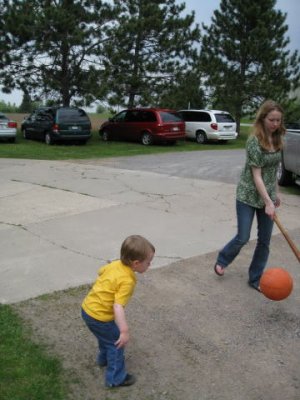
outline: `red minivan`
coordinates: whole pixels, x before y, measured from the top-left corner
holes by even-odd
[[[185,124],[182,118],[176,111],[168,109],[152,108],[136,108],[134,109],[128,109],[120,112],[101,125],[99,130],[99,134],[104,141],[115,139],[130,141],[139,141],[144,145],[150,145],[157,142],[175,143],[177,140],[185,138]]]

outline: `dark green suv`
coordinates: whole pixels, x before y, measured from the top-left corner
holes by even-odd
[[[82,109],[75,107],[51,106],[53,107],[41,107],[37,109],[25,119],[21,125],[22,132],[25,139],[36,139],[45,141],[46,144],[52,144],[61,141],[68,141],[86,143],[91,136],[91,122],[86,112]]]

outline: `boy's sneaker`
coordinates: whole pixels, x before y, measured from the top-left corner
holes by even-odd
[[[134,375],[132,374],[127,374],[124,381],[118,386],[129,386],[133,385],[136,381],[136,379]]]
[[[129,386],[133,385],[136,381],[136,380],[135,376],[131,374],[127,374],[124,380],[121,384],[117,385],[107,385],[107,387],[112,389],[115,388]]]

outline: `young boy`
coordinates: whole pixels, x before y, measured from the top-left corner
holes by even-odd
[[[135,272],[144,273],[149,267],[154,256],[155,250],[154,246],[146,239],[138,235],[133,235],[126,238],[122,244],[121,249],[120,259],[112,262],[100,268],[98,277],[92,288],[85,298],[82,304],[82,317],[90,330],[96,337],[98,341],[99,351],[97,358],[97,362],[100,367],[107,366],[105,379],[107,387],[129,386],[135,383],[135,375],[127,374],[125,366],[124,348],[129,340],[129,333],[128,326],[126,321],[124,308],[129,301],[133,293],[136,283],[136,279]]]

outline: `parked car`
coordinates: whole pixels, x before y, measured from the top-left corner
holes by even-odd
[[[188,138],[195,140],[200,144],[204,144],[211,140],[216,141],[224,141],[236,139],[238,135],[236,131],[236,123],[233,117],[228,112],[219,110],[205,110],[189,109],[187,110],[180,110],[179,113],[185,122],[187,139]]]
[[[21,126],[21,130],[25,139],[37,139],[45,141],[46,144],[52,144],[61,141],[74,141],[82,143],[86,143],[91,136],[91,122],[88,116],[84,110],[80,108],[74,107],[52,106],[54,107],[41,107],[37,109],[22,122]]]
[[[103,140],[107,141],[112,139],[116,139],[132,141],[139,141],[144,145],[150,145],[157,142],[163,142],[174,143],[179,139],[185,139],[185,125],[182,119],[176,111],[168,109],[150,108],[136,108],[121,111],[112,118],[105,122],[100,126],[99,133]]]
[[[13,143],[16,139],[17,131],[17,123],[14,121],[12,121],[2,113],[0,113],[0,137],[1,141],[3,139]]]
[[[278,171],[277,176],[279,185],[283,186],[290,185],[294,183],[300,185],[300,121],[292,123],[286,124],[287,129],[286,134],[284,138],[284,146],[282,152],[282,156],[280,165]]]

